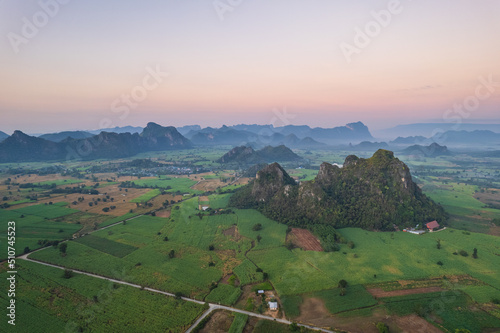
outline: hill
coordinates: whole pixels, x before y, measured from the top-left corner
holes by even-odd
[[[140,134],[105,132],[83,139],[76,139],[68,138],[59,142],[55,142],[41,138],[30,136],[18,131],[0,143],[0,162],[12,162],[41,161],[78,159],[89,160],[101,158],[112,158],[132,156],[141,152],[176,149],[190,148],[192,144],[173,127],[163,127],[154,123],[149,123]]]
[[[292,151],[288,147],[281,145],[277,147],[267,146],[260,150],[256,151],[251,147],[244,146],[236,147],[232,149],[220,158],[217,162],[227,164],[231,163],[240,164],[255,164],[262,163],[281,162],[302,161],[303,159]]]
[[[349,148],[355,150],[370,151],[375,151],[379,149],[388,149],[389,145],[385,142],[376,142],[364,141],[356,145],[349,145]]]
[[[418,145],[413,145],[403,150],[402,153],[406,155],[415,155],[429,157],[434,157],[446,155],[450,155],[450,152],[446,146],[442,146],[436,143],[433,143],[428,146]]]
[[[389,151],[380,149],[369,159],[359,158],[353,155],[346,157],[343,168],[326,163],[322,164],[314,181],[305,181],[297,184],[278,163],[274,163],[259,171],[254,181],[238,190],[231,198],[230,205],[240,208],[255,208],[270,218],[289,225],[304,227],[314,224],[324,224],[336,227],[357,227],[376,230],[394,230],[394,226],[412,226],[434,220],[442,223],[446,221],[447,217],[443,209],[422,193],[421,189],[413,182],[408,167]]]
[[[9,137],[9,135],[2,131],[0,131],[0,142],[4,140],[8,137]]]
[[[68,138],[77,139],[84,139],[94,136],[91,133],[83,131],[62,131],[64,132],[55,133],[45,134],[38,136],[39,138],[44,139],[55,142],[60,142]]]
[[[38,161],[55,160],[64,158],[65,154],[64,145],[43,139],[27,135],[17,129],[13,134],[1,142],[0,143],[0,162],[6,163],[10,162],[29,161],[27,162]]]

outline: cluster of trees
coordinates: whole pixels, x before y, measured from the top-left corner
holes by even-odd
[[[268,168],[259,172],[259,179],[236,191],[230,200],[230,205],[239,208],[255,208],[271,219],[290,225],[305,228],[313,221],[317,224],[323,224],[338,227],[357,227],[373,230],[394,230],[394,225],[406,227],[427,221],[438,220],[440,224],[444,224],[448,217],[443,208],[424,195],[418,186],[411,181],[411,176],[406,165],[390,155],[378,152],[370,159],[350,158],[356,161],[340,169],[325,163],[314,181],[305,181],[300,185],[288,181],[289,176],[285,171]],[[276,179],[282,173],[281,179]]]

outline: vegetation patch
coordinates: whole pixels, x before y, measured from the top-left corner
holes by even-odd
[[[236,287],[231,286],[226,284],[219,284],[216,288],[212,290],[206,298],[207,302],[215,303],[227,305],[229,306],[233,304],[237,301],[241,294],[241,289]]]
[[[143,203],[148,201],[157,196],[161,194],[161,191],[158,189],[153,189],[142,195],[138,197],[131,200],[131,202],[138,203]]]
[[[313,294],[313,297],[317,297],[323,299],[325,303],[325,305],[329,312],[333,314],[360,308],[368,307],[377,304],[377,302],[369,292],[361,285],[349,285],[344,288],[339,288],[317,292]],[[343,293],[343,289],[345,289]]]
[[[242,333],[245,327],[248,320],[248,315],[240,313],[235,313],[235,317],[228,332],[229,333]]]
[[[127,244],[121,243],[104,238],[99,237],[92,235],[87,235],[74,240],[77,242],[85,245],[105,253],[107,253],[117,257],[122,258],[135,251],[138,248]]]
[[[257,268],[250,260],[246,259],[239,265],[233,269],[233,273],[234,272],[238,278],[241,284],[244,285],[252,283],[259,282],[263,280],[263,272],[257,272]]]

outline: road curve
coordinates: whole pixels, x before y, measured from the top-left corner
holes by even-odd
[[[187,297],[181,297],[182,300],[199,304],[209,304],[209,309],[203,313],[191,327],[185,333],[190,333],[195,326],[205,317],[213,311],[218,309],[241,313],[250,316],[278,322],[290,325],[292,322],[285,319],[280,319],[231,307],[212,303],[208,303]],[[71,269],[73,272],[109,281],[120,284],[129,286],[172,297],[176,296],[172,293],[171,293],[139,285],[94,274],[78,270]],[[63,270],[68,269],[68,268],[28,258],[29,253],[23,255],[16,258]],[[332,331],[321,328],[303,324],[297,323],[297,325],[322,332],[335,333]]]

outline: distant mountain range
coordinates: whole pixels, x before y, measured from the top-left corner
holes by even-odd
[[[0,162],[4,163],[9,162],[46,161],[52,160],[75,159],[88,160],[102,158],[116,158],[132,156],[140,152],[188,148],[192,146],[191,142],[183,136],[173,127],[164,127],[154,123],[148,123],[146,127],[142,130],[141,134],[101,132],[97,135],[82,139],[67,138],[59,142],[52,141],[27,135],[20,131],[15,131],[13,135],[0,142]]]
[[[201,129],[192,129],[185,134],[194,144],[203,145],[243,145],[249,143],[263,146],[271,144],[274,145],[284,144],[293,148],[303,148],[318,147],[325,144],[336,144],[354,142],[358,142],[373,139],[367,127],[361,121],[343,126],[332,128],[312,128],[308,126],[300,126],[290,125],[282,127],[275,127],[271,125],[246,125],[224,126],[220,128],[213,128],[209,127]]]
[[[251,147],[243,146],[233,148],[216,162],[227,164],[258,164],[276,162],[290,162],[292,161],[297,162],[305,160],[296,154],[287,147],[283,145],[276,147],[269,146],[257,151]]]
[[[454,131],[467,131],[469,132],[479,130],[485,130],[500,133],[500,124],[481,124],[463,123],[459,124],[451,123],[415,123],[413,124],[399,125],[391,128],[375,131],[376,137],[386,140],[391,140],[398,137],[417,136],[432,137],[439,129],[439,132]]]
[[[89,138],[93,136],[91,133],[83,131],[65,131],[63,132],[55,133],[40,135],[39,138],[44,139],[55,142],[60,142],[64,140],[69,138],[72,139],[84,139]]]

